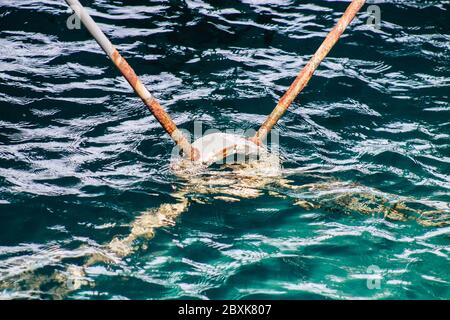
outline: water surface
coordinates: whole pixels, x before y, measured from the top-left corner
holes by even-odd
[[[291,299],[435,299],[450,298],[449,276],[450,193],[449,6],[447,1],[376,1],[382,13],[379,30],[367,25],[367,4],[278,125],[284,172],[282,180],[256,184],[257,197],[229,197],[223,189],[215,192],[191,186],[170,171],[169,162],[173,144],[84,29],[71,31],[65,26],[69,14],[63,1],[1,0],[0,11],[0,298],[89,299],[244,299],[248,298]],[[194,121],[201,121],[204,128],[257,128],[345,9],[344,1],[142,1],[94,0],[88,10],[181,128],[193,131]],[[124,256],[114,256],[106,247],[114,239],[127,237],[136,218],[146,211],[182,201],[176,194],[180,189],[190,205],[171,224],[155,229],[154,237],[135,239],[136,249]]]

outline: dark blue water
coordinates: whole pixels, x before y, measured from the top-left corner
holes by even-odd
[[[376,1],[381,13],[379,29],[367,24],[369,16],[366,5],[278,125],[284,177],[268,181],[236,180],[228,187],[218,189],[207,180],[187,181],[175,175],[169,167],[173,144],[84,29],[70,31],[65,24],[70,15],[63,1],[0,0],[0,298],[89,299],[161,299],[184,298],[207,299],[283,298],[296,299],[359,298],[382,299],[450,299],[450,104],[450,7],[447,1]],[[257,128],[345,9],[347,1],[199,1],[129,1],[95,0],[82,2],[180,127],[192,131],[195,121],[201,121],[204,128]],[[114,239],[126,239],[136,226],[148,226],[138,218],[175,211],[169,223],[162,223],[144,236],[134,237],[123,254],[111,249]],[[230,196],[228,189],[241,191]]]

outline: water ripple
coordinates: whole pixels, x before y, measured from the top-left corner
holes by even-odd
[[[364,8],[278,125],[281,155],[284,161],[283,177],[273,182],[235,182],[232,191],[248,191],[249,198],[233,196],[239,202],[227,202],[227,189],[196,181],[189,184],[175,176],[168,167],[173,144],[84,30],[67,30],[66,20],[70,13],[62,1],[5,1],[0,6],[0,298],[91,299],[168,299],[179,298],[218,299],[284,298],[303,299],[407,299],[449,298],[450,145],[449,60],[448,4],[444,1],[377,1],[383,16],[378,30],[366,25],[368,14]],[[203,129],[256,128],[265,118],[346,7],[341,1],[300,1],[244,0],[231,3],[202,0],[176,1],[137,1],[127,5],[107,0],[96,0],[89,4],[89,11],[181,128],[193,131],[193,121],[202,121]],[[161,228],[148,232],[153,238],[133,239],[131,254],[122,258],[110,245],[130,234],[136,217],[145,214]],[[155,209],[185,211],[160,222],[154,218]],[[381,286],[369,288],[377,280]]]

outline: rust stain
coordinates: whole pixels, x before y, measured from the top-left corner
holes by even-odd
[[[165,130],[173,139],[185,154],[186,156],[195,161],[200,158],[200,154],[198,150],[192,147],[184,135],[178,131],[176,125],[165,110],[161,106],[159,102],[149,93],[127,61],[123,58],[117,50],[114,50],[112,57],[114,63],[148,108]]]
[[[262,142],[259,136],[258,131],[257,134],[254,136],[248,139],[248,140],[252,142],[258,146],[261,146],[262,144]]]
[[[321,62],[326,56],[342,34],[349,23],[352,21],[356,14],[364,4],[366,0],[353,0],[335,26],[328,34],[321,45],[309,61],[301,71],[286,92],[280,99],[275,108],[257,132],[251,141],[255,142],[257,145],[264,138],[286,111],[293,101],[308,83],[316,69]]]
[[[190,158],[192,161],[196,161],[200,159],[200,154],[199,150],[193,147],[191,147],[191,154]]]
[[[136,90],[136,85],[138,81],[138,78],[136,74],[129,64],[128,64],[126,60],[121,57],[120,53],[116,50],[115,49],[112,55],[112,59],[114,63],[133,88]]]
[[[167,113],[161,106],[157,100],[153,97],[150,97],[144,100],[143,100],[146,105],[155,117],[169,134],[170,136],[177,128],[175,124],[171,119]]]

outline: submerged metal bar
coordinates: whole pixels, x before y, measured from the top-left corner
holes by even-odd
[[[364,4],[366,0],[353,0],[335,26],[329,33],[321,45],[309,61],[301,71],[284,95],[281,98],[275,108],[251,140],[257,144],[261,144],[262,142],[273,127],[285,112],[297,96],[307,84],[318,66],[327,55],[331,49],[336,43],[341,35],[360,9]]]
[[[104,51],[110,58],[122,74],[133,88],[136,93],[142,100],[164,129],[171,137],[189,159],[196,160],[199,158],[199,151],[192,146],[173,121],[165,110],[161,106],[157,100],[153,97],[138,77],[132,68],[115,48],[78,0],[65,0],[80,19],[84,25]]]

